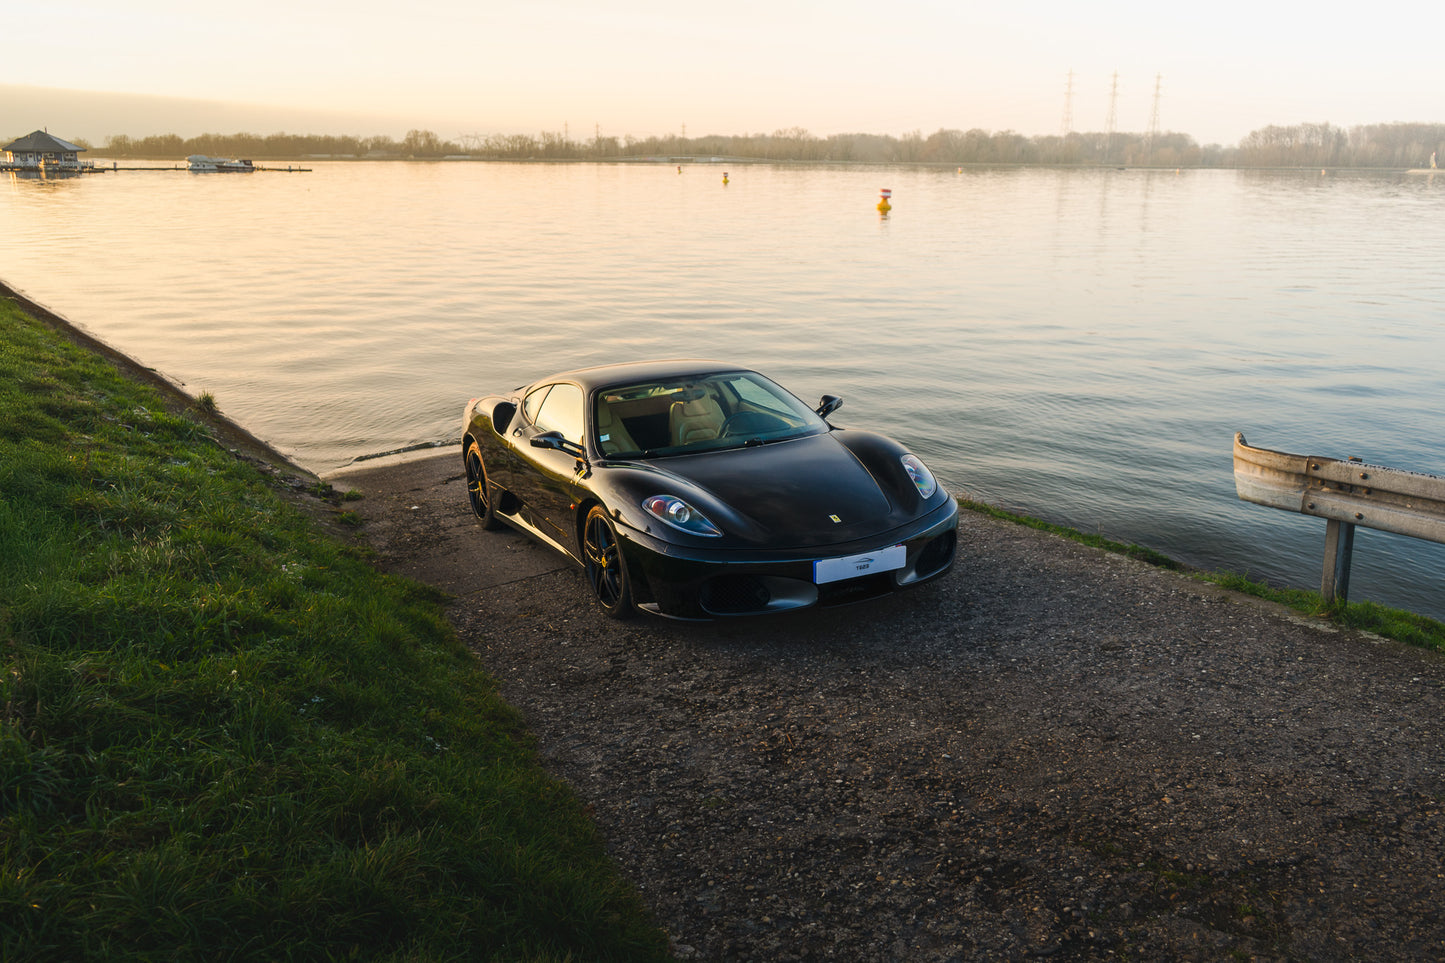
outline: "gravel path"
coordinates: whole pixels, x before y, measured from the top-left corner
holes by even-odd
[[[1445,721],[1445,659],[1311,623],[1266,604],[1031,530],[963,513],[959,564],[942,582],[883,601],[844,609],[703,625],[644,618],[620,625],[599,616],[577,570],[518,534],[482,532],[466,512],[459,457],[446,454],[338,474],[329,480],[367,494],[355,507],[386,566],[451,591],[453,622],[535,731],[544,761],[589,803],[616,859],[645,895],[682,958],[715,961],[1094,959],[1408,960],[1445,958],[1442,738]]]

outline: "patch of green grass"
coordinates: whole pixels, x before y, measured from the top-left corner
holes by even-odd
[[[1139,545],[1118,542],[1105,538],[1101,535],[1092,535],[1035,518],[1007,511],[987,504],[960,499],[959,508],[1064,537],[1076,542],[1111,552],[1128,556],[1158,567],[1174,570],[1183,568],[1180,564],[1163,554]]]
[[[1445,623],[1415,613],[1386,607],[1370,601],[1326,604],[1318,592],[1304,590],[1275,588],[1235,573],[1202,573],[1201,578],[1227,588],[1284,605],[1306,615],[1330,621],[1341,626],[1367,632],[1415,646],[1445,651]]]
[[[1271,587],[1236,572],[1189,572],[1191,576],[1231,590],[1281,604],[1303,614],[1336,624],[1420,647],[1445,651],[1445,623],[1410,612],[1390,608],[1367,601],[1327,605],[1319,593],[1305,590]],[[1137,545],[1117,542],[980,503],[960,500],[960,508],[1055,534],[1083,544],[1131,557],[1162,568],[1187,572],[1186,567],[1165,555]]]
[[[446,624],[433,590],[379,574],[360,554],[325,536],[255,469],[212,443],[204,426],[168,410],[163,398],[0,301],[0,958],[9,960],[178,958],[240,960],[664,960],[667,942],[606,856],[596,832],[570,789],[540,771],[526,730]]]

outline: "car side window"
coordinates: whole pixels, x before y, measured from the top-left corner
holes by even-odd
[[[525,397],[522,404],[523,415],[527,422],[535,424],[541,407],[553,385],[546,385],[529,392]]]
[[[559,431],[567,440],[580,443],[584,436],[584,415],[583,392],[576,385],[561,383],[552,386],[541,403],[532,422],[541,431]]]

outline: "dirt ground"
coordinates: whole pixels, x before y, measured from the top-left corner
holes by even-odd
[[[698,625],[644,617],[618,624],[599,615],[576,568],[517,533],[481,531],[467,510],[459,452],[369,464],[327,477],[337,488],[361,490],[362,533],[391,569],[452,593],[451,619],[534,731],[545,762],[588,802],[622,870],[634,880],[683,959],[719,961],[1094,959],[1406,960],[1444,958],[1445,661],[1440,656],[1311,623],[1272,606],[1020,526],[963,513],[959,563],[942,581],[876,604]]]

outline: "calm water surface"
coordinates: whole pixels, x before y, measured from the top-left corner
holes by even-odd
[[[960,494],[1158,549],[1196,566],[1236,569],[1279,583],[1318,587],[1324,522],[1238,502],[1230,473],[1233,431],[1257,445],[1445,474],[1441,371],[1445,339],[1445,177],[1300,173],[984,170],[738,166],[674,166],[318,163],[313,172],[229,176],[122,172],[60,181],[0,180],[0,278],[195,392],[211,391],[224,411],[310,468],[325,472],[359,456],[457,436],[464,401],[568,367],[644,357],[709,356],[760,368],[809,401],[828,391],[847,398],[834,423],[878,428],[905,440]],[[1351,594],[1445,618],[1445,548],[1361,529]],[[873,209],[881,187],[892,188],[894,209],[885,220]]]

